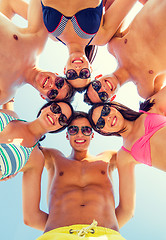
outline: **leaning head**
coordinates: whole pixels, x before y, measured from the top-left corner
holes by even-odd
[[[112,135],[117,136],[121,136],[122,133],[126,131],[127,127],[127,121],[133,121],[137,119],[141,114],[141,113],[134,111],[131,109],[119,103],[115,102],[111,102],[107,103],[98,103],[93,105],[90,109],[88,113],[89,117],[89,120],[94,130],[100,134],[106,136],[110,136]]]
[[[53,133],[61,132],[63,130],[71,123],[73,115],[73,109],[72,105],[68,102],[64,101],[52,101],[54,102],[49,102],[42,106],[37,115],[40,121],[41,127],[46,129],[46,132]]]
[[[104,75],[106,76],[99,75],[95,77],[95,80],[91,81],[93,82],[90,82],[84,95],[84,102],[85,102],[90,105],[94,104],[95,103],[100,103],[104,102],[113,101],[116,95],[115,94],[117,91],[119,87],[119,84],[116,77],[112,74],[110,75]]]

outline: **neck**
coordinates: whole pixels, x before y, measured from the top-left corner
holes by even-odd
[[[75,43],[72,43],[67,45],[69,53],[69,55],[73,54],[74,53],[79,52],[83,54],[84,56],[85,52],[85,46]]]
[[[127,139],[130,134],[132,134],[133,129],[135,122],[136,121],[133,121],[125,120],[125,127],[126,125],[125,129],[126,129],[122,134],[121,132],[121,136],[122,136],[124,141]]]
[[[130,76],[129,75],[128,71],[124,68],[119,68],[113,73],[117,79],[120,86],[121,86],[125,83],[128,82]]]
[[[80,161],[86,159],[90,157],[90,155],[88,151],[89,150],[81,151],[77,151],[73,149],[72,150],[72,151],[69,157],[69,159],[77,160]]]
[[[44,129],[40,123],[38,117],[37,119],[33,121],[28,123],[28,128],[29,132],[33,135],[37,142],[45,133],[49,132],[45,129]]]
[[[35,66],[31,68],[26,71],[25,76],[25,82],[33,86],[35,86],[35,83],[34,85],[36,76],[38,74],[40,70]]]

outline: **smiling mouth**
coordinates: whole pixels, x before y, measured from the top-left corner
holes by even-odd
[[[47,113],[47,117],[49,121],[52,125],[55,125],[54,119],[49,115]]]
[[[116,124],[117,120],[117,119],[116,115],[113,119],[113,120],[111,124],[112,127]]]
[[[74,63],[79,64],[84,62],[80,59],[75,59],[71,62]]]
[[[44,82],[42,87],[44,88],[47,84],[49,80],[50,77],[47,77]]]
[[[81,144],[86,142],[86,140],[84,140],[78,139],[74,141],[76,142],[74,143]]]
[[[113,85],[107,80],[105,80],[106,84],[107,84],[111,91],[113,91]]]

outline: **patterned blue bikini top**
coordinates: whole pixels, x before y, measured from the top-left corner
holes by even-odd
[[[88,39],[91,38],[90,42],[87,44],[89,45],[92,40],[99,29],[102,16],[103,5],[102,0],[100,4],[100,5],[95,8],[88,8],[81,10],[71,17],[64,16],[62,13],[55,9],[51,7],[45,6],[43,4],[41,0],[43,15],[43,17],[44,23],[49,33],[50,33],[56,38],[60,41],[63,42],[58,38],[64,30],[68,21],[71,20],[73,27],[75,31],[78,36],[84,39]]]
[[[11,144],[13,143],[8,144],[4,143],[0,143],[0,169],[2,173],[2,179],[10,175],[12,175],[16,173],[25,166],[25,165],[29,158],[31,153],[34,148],[38,143],[37,143],[32,147],[26,147],[22,146],[19,144]],[[5,127],[12,121],[15,120],[23,121],[25,120],[18,119],[11,116],[7,114],[0,112],[0,132],[2,132]]]

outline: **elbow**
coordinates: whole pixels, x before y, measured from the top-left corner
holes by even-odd
[[[25,218],[24,216],[23,222],[24,220],[24,224],[30,227],[34,226],[33,225],[32,218],[30,218],[26,216]]]

